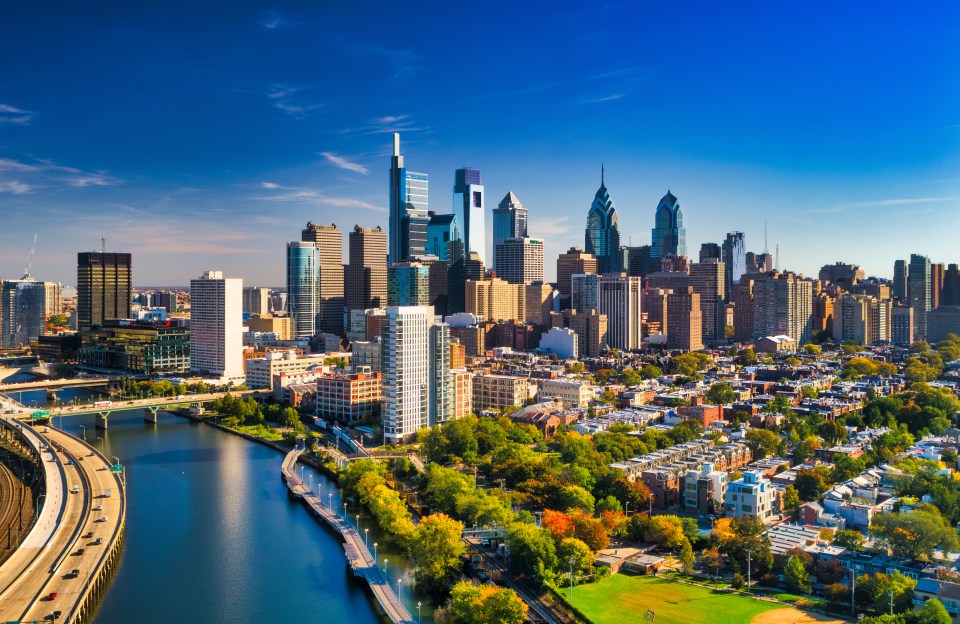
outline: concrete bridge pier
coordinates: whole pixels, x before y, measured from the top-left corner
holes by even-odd
[[[96,422],[95,420],[96,429],[103,430],[108,430],[108,419],[110,412],[99,412],[96,416]]]
[[[159,408],[157,407],[148,407],[144,409],[144,418],[145,422],[157,424],[157,415]]]

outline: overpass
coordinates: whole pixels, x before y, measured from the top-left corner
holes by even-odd
[[[376,562],[355,527],[329,507],[323,504],[320,498],[308,488],[296,473],[295,466],[302,450],[293,450],[285,456],[281,469],[282,475],[291,494],[305,503],[315,515],[324,519],[331,528],[340,534],[344,541],[343,546],[348,563],[354,575],[365,580],[387,617],[395,624],[413,624],[414,620],[399,599],[385,573]]]
[[[97,401],[87,404],[63,406],[37,411],[44,418],[84,415],[97,415],[96,424],[98,429],[107,429],[109,415],[115,411],[138,409],[146,409],[145,418],[148,422],[156,422],[156,415],[159,410],[198,405],[211,402],[228,394],[238,397],[250,397],[261,399],[273,396],[270,390],[247,390],[243,391],[231,391],[209,393],[180,395],[175,397],[154,397],[121,401]],[[24,419],[32,417],[25,414],[19,418]]]
[[[32,621],[49,620],[80,623],[92,620],[93,609],[106,587],[122,552],[126,507],[125,490],[122,474],[108,459],[74,436],[52,428],[46,428],[42,437],[37,431],[12,419],[5,419],[2,426],[14,431],[38,450],[45,478],[45,491],[37,522],[18,549],[0,568],[0,621]]]

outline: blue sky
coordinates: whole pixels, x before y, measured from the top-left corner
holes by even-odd
[[[546,238],[547,278],[554,277],[556,255],[571,245],[583,245],[583,225],[604,164],[625,243],[648,244],[655,206],[669,188],[684,205],[691,254],[731,230],[746,231],[748,248],[762,252],[765,220],[772,249],[779,242],[782,267],[809,273],[837,260],[861,263],[869,274],[890,275],[894,259],[919,251],[943,262],[960,261],[956,240],[960,216],[960,3],[906,3],[634,2],[482,3],[418,2],[188,3],[186,2],[17,3],[4,8],[0,26],[0,277],[19,277],[34,234],[39,234],[33,273],[36,278],[75,282],[75,252],[99,248],[101,233],[112,250],[134,252],[135,284],[180,284],[212,267],[253,285],[282,285],[284,244],[310,219],[343,227],[385,225],[391,131],[400,131],[408,168],[430,173],[432,210],[450,212],[454,169],[467,165],[482,168],[490,209],[511,189],[530,211],[530,235]]]

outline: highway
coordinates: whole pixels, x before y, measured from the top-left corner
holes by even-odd
[[[343,537],[345,554],[354,574],[366,580],[373,594],[389,619],[396,624],[413,624],[413,619],[394,592],[392,586],[364,544],[364,540],[350,523],[346,521],[325,505],[315,493],[309,490],[297,474],[295,468],[298,457],[304,451],[294,450],[286,455],[282,467],[282,473],[288,488],[295,497],[301,498],[316,515],[321,517]]]
[[[0,393],[13,392],[24,392],[34,390],[42,390],[72,387],[86,387],[105,386],[111,382],[120,381],[121,377],[106,377],[102,378],[89,378],[52,380],[48,379],[26,382],[4,384],[0,384]]]
[[[149,408],[180,407],[197,403],[206,403],[229,394],[236,397],[269,397],[272,393],[268,390],[246,390],[240,391],[182,395],[175,397],[154,397],[139,399],[108,401],[99,401],[92,403],[71,406],[67,405],[49,409],[50,416],[60,416],[83,415],[107,413],[123,410]],[[102,403],[99,408],[96,403]]]
[[[41,455],[47,476],[47,494],[39,522],[18,550],[0,568],[0,621],[35,621],[50,619],[59,611],[58,621],[72,622],[84,608],[94,586],[98,586],[105,568],[122,536],[125,513],[125,498],[120,477],[110,471],[110,462],[82,441],[53,428],[43,428],[41,432],[48,445]]]

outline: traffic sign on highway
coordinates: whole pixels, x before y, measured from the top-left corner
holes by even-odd
[[[112,465],[110,469],[112,473],[118,473],[122,472],[122,464],[118,463],[113,465]]]

